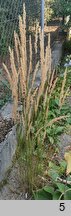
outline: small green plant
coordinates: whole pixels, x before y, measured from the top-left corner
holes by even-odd
[[[37,191],[33,193],[33,198],[37,200],[71,200],[71,178],[70,174],[67,178],[66,176],[66,181],[63,176],[65,175],[66,163],[65,161],[61,161],[59,165],[58,166],[51,162],[50,162],[49,166],[48,175],[50,177],[50,181],[49,185],[47,182],[47,186],[45,186],[41,189],[40,189]]]

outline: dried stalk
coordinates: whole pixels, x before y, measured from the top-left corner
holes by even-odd
[[[70,185],[71,185],[71,181],[66,180],[59,177],[57,177],[56,181],[61,182],[67,185],[67,184]]]
[[[63,78],[62,86],[60,94],[59,104],[60,108],[60,110],[62,106],[64,101],[64,90],[66,82],[67,72],[67,67],[64,74],[64,80]]]
[[[45,125],[45,127],[43,126],[37,131],[36,136],[40,133],[42,129],[45,129],[45,131],[47,127],[51,127],[52,125],[53,124],[61,120],[69,117],[70,116],[62,116],[55,118],[50,121],[50,122]]]

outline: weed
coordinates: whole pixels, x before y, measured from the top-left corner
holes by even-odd
[[[47,186],[45,186],[41,189],[40,189],[35,192],[33,192],[33,198],[37,200],[71,200],[71,176],[66,177],[66,180],[62,178],[59,177],[63,175],[64,175],[66,169],[66,165],[65,161],[61,161],[59,165],[60,166],[58,166],[51,162],[49,164],[48,176],[50,177],[50,181],[49,185],[47,182]]]

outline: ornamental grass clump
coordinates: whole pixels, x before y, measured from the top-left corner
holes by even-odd
[[[18,140],[23,159],[24,160],[23,169],[25,172],[25,180],[27,184],[29,190],[31,191],[36,187],[38,180],[38,176],[39,174],[43,175],[43,172],[45,168],[46,150],[44,143],[46,138],[47,130],[47,128],[52,126],[55,123],[64,119],[68,117],[63,115],[50,119],[48,118],[49,114],[50,105],[50,101],[57,84],[58,80],[58,78],[57,77],[53,78],[55,73],[51,71],[51,54],[50,41],[50,37],[49,35],[48,45],[45,51],[45,55],[44,52],[44,48],[43,46],[41,30],[39,30],[40,44],[40,61],[36,63],[34,67],[34,71],[33,73],[32,60],[33,55],[32,50],[32,44],[31,35],[29,38],[29,50],[30,54],[29,59],[29,68],[27,65],[27,57],[28,59],[26,44],[26,16],[25,7],[24,5],[23,12],[23,17],[19,16],[19,35],[15,32],[14,31],[15,50],[14,50],[9,47],[11,68],[10,72],[5,64],[3,64],[3,66],[7,74],[8,79],[12,93],[13,103],[13,118],[16,124],[18,124],[18,128],[19,140]],[[35,87],[35,85],[37,75],[37,73],[40,69],[40,85]],[[37,53],[38,43],[38,39],[37,34],[35,38],[36,44],[35,46],[34,44],[35,50],[35,54]],[[63,100],[63,94],[62,96],[62,100],[60,97],[60,107]],[[60,91],[63,91],[64,87],[64,82],[63,84],[63,89]]]

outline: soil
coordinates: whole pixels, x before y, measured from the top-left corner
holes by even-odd
[[[24,188],[25,188],[21,182],[20,177],[19,170],[19,166],[17,162],[16,164],[14,164],[10,170],[9,170],[5,179],[4,182],[3,181],[0,185],[0,200],[21,200],[30,199],[30,196],[29,198],[27,192],[26,194]]]
[[[0,143],[4,140],[6,135],[11,129],[13,125],[13,124],[12,120],[7,121],[6,119],[4,120],[1,115],[0,113]]]

